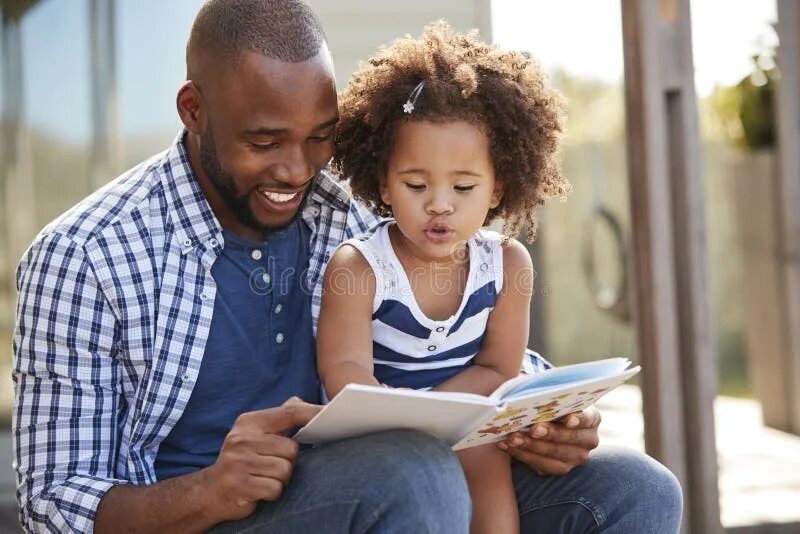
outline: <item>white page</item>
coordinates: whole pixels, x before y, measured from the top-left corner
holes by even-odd
[[[632,363],[627,358],[617,357],[557,367],[534,374],[521,376],[508,381],[499,387],[490,397],[497,401],[507,400],[520,395],[561,385],[587,381],[621,374]]]
[[[294,436],[300,443],[322,443],[377,432],[395,429],[415,429],[426,432],[451,445],[472,430],[477,423],[496,410],[489,398],[476,395],[460,395],[455,397],[438,393],[398,389],[390,389],[350,384],[307,425]]]

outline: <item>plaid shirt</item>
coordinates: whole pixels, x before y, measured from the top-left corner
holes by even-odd
[[[187,403],[200,367],[212,319],[216,287],[210,269],[223,248],[223,234],[190,168],[181,134],[167,151],[139,165],[78,204],[43,230],[21,260],[17,274],[18,305],[14,344],[15,401],[13,419],[17,495],[23,527],[31,531],[91,532],[98,504],[109,488],[119,484],[147,485],[156,482],[153,466],[159,445],[179,419]],[[321,301],[323,268],[337,244],[370,228],[378,219],[350,198],[348,193],[323,171],[315,182],[300,215],[311,229],[308,287],[312,289],[312,312],[315,325]],[[533,367],[546,366],[544,360],[535,359]]]

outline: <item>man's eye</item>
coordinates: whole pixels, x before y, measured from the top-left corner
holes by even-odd
[[[458,192],[465,192],[473,190],[475,187],[474,183],[473,185],[459,185],[454,187],[454,189]]]
[[[422,191],[426,188],[424,184],[420,184],[406,183],[406,186],[410,189],[416,191]]]
[[[252,148],[258,151],[264,151],[273,149],[278,147],[278,143],[274,142],[268,143],[254,143],[249,143]]]

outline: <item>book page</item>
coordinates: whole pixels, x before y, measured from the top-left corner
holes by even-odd
[[[557,386],[549,386],[540,391],[531,391],[510,400],[482,423],[478,428],[456,444],[452,449],[456,450],[472,447],[502,440],[509,433],[526,429],[534,423],[552,421],[570,413],[586,409],[608,392],[640,371],[638,366],[613,376],[582,380],[573,384]]]
[[[631,362],[628,358],[617,357],[552,368],[535,374],[522,375],[506,382],[499,387],[490,397],[499,401],[506,400],[538,390],[605,377],[617,375],[625,371]]]
[[[307,425],[293,437],[301,443],[323,443],[393,429],[416,429],[433,435],[451,446],[483,420],[495,412],[496,407],[490,399],[479,395],[463,394],[454,395],[445,393],[385,388],[350,384]]]

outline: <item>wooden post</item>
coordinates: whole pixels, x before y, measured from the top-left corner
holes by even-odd
[[[540,231],[535,242],[525,245],[531,255],[534,268],[534,277],[533,294],[530,307],[530,321],[528,347],[546,357],[548,353],[546,319],[546,304],[549,297],[544,269],[545,262],[544,257],[545,252],[543,232]]]
[[[776,167],[777,159],[771,150],[739,152],[726,170],[734,183],[739,237],[743,254],[743,279],[745,331],[749,377],[755,394],[761,404],[764,424],[784,430],[789,430],[790,415],[794,408],[789,399],[789,373],[786,373],[786,341],[783,304],[785,290],[782,285],[780,243],[781,228],[780,190]]]
[[[481,39],[487,42],[492,42],[493,40],[491,8],[491,1],[487,0],[473,0],[474,20],[472,27],[480,30]]]
[[[112,179],[122,170],[121,145],[119,134],[115,41],[115,0],[92,0],[90,6],[90,53],[93,137],[91,150],[89,191],[97,189]]]
[[[778,18],[777,31],[779,39],[778,64],[781,74],[777,87],[776,115],[778,127],[778,154],[780,223],[778,237],[778,257],[782,290],[781,310],[783,339],[782,375],[785,379],[780,387],[786,390],[783,399],[787,408],[783,429],[800,434],[800,180],[800,95],[800,25],[800,5],[794,0],[778,0]]]
[[[684,532],[709,534],[721,532],[713,410],[716,382],[715,348],[711,329],[704,218],[704,198],[700,167],[699,140],[692,63],[689,0],[622,0],[627,140],[635,296],[634,303],[638,352],[643,368],[643,399],[646,450],[673,471],[681,482],[685,497]]]
[[[35,215],[35,196],[32,169],[30,139],[23,114],[24,104],[24,82],[22,74],[22,62],[21,39],[19,17],[22,12],[18,9],[13,13],[4,6],[0,6],[2,10],[2,24],[3,54],[2,61],[4,90],[3,109],[5,120],[3,125],[2,156],[0,163],[0,177],[3,190],[3,200],[2,209],[4,219],[3,230],[6,281],[1,281],[10,295],[14,294],[14,272],[19,259],[26,249],[37,230],[37,223]]]

